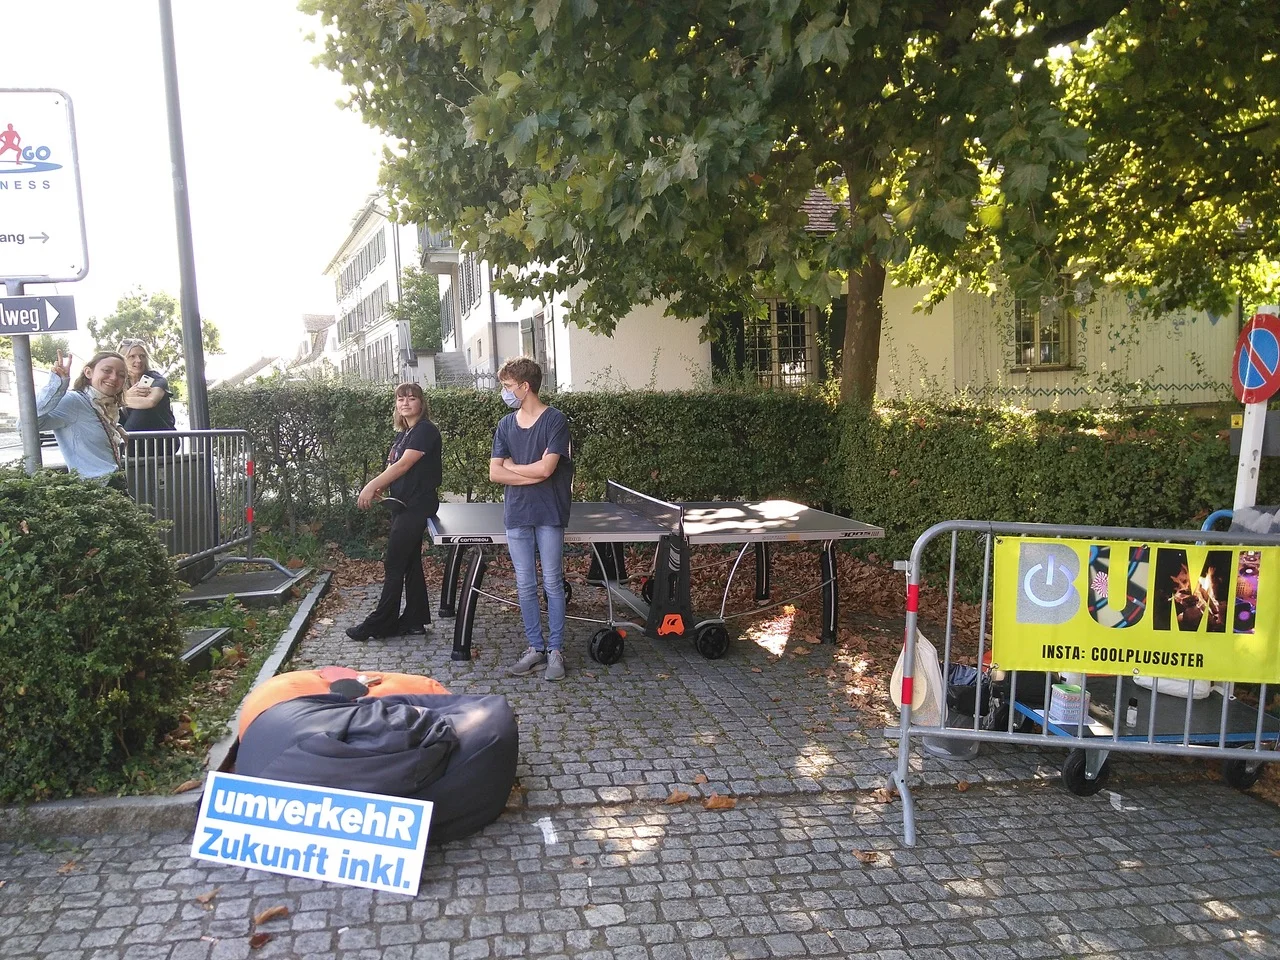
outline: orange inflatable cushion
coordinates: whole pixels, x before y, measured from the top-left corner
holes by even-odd
[[[244,701],[240,714],[238,732],[240,736],[261,713],[278,703],[304,696],[331,693],[331,684],[340,680],[353,680],[364,685],[369,696],[387,696],[399,694],[448,694],[448,690],[436,680],[418,675],[389,672],[358,671],[347,667],[327,666],[313,670],[289,672],[272,677],[251,691]]]

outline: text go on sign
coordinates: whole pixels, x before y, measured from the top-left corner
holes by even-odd
[[[56,282],[80,280],[88,271],[88,262],[71,100],[65,93],[52,89],[0,89],[0,279],[27,282]]]

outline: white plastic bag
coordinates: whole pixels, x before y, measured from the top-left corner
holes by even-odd
[[[1213,689],[1209,680],[1197,679],[1193,681],[1176,678],[1159,678],[1159,684],[1157,692],[1185,699],[1190,691],[1192,698],[1197,700],[1207,698]],[[1135,676],[1134,683],[1146,689],[1155,689],[1155,678],[1143,676]]]

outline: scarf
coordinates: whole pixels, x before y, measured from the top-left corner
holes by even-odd
[[[123,435],[119,425],[120,395],[112,396],[99,391],[88,383],[83,391],[106,433],[110,447],[118,465],[123,466],[120,445]]]

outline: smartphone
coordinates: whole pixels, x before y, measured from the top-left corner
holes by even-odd
[[[154,378],[149,375],[145,375],[140,377],[137,385],[146,388],[150,388],[154,382]]]

